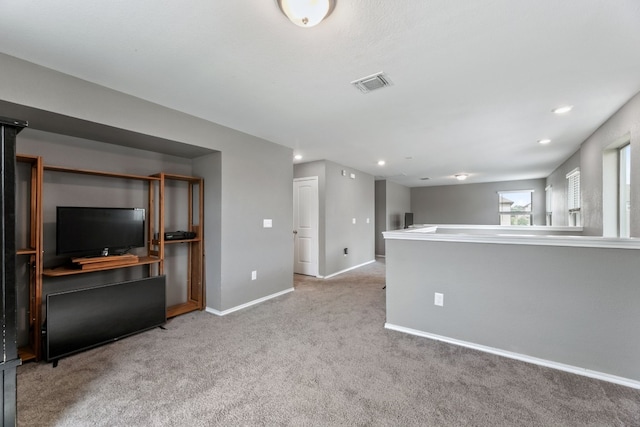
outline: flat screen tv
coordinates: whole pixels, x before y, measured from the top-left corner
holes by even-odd
[[[413,213],[406,212],[404,215],[404,227],[405,229],[408,228],[413,225]]]
[[[121,254],[133,248],[145,246],[145,210],[141,208],[111,208],[58,206],[56,214],[56,255],[81,256],[95,256]]]
[[[45,341],[46,357],[48,361],[54,361],[62,357],[162,325],[166,322],[166,287],[165,276],[153,276],[147,278],[77,290],[49,293],[46,298],[46,327]]]

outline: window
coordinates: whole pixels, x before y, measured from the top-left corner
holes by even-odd
[[[533,190],[520,190],[516,191],[499,191],[499,209],[500,225],[533,225],[532,202],[532,196]]]
[[[630,180],[630,161],[631,149],[629,136],[625,135],[605,148],[602,155],[603,162],[602,177],[602,215],[603,237],[619,237],[623,238],[630,237],[631,195],[630,190],[631,185]]]
[[[618,189],[619,193],[618,200],[619,201],[618,208],[619,237],[630,237],[630,154],[630,143],[618,149],[618,167],[619,171],[618,184]]]
[[[580,226],[581,222],[580,209],[581,205],[580,182],[580,171],[578,167],[566,175],[568,188],[567,193],[568,214],[569,218],[568,222],[570,226]]]
[[[547,226],[551,226],[552,224],[552,187],[553,186],[549,185],[545,188],[545,202],[546,216],[546,220],[545,222]]]

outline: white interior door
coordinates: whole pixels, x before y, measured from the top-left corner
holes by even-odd
[[[318,177],[294,178],[293,186],[294,196],[293,195],[294,241],[294,272],[300,274],[318,276],[318,257],[319,247],[318,234],[319,212],[318,183]]]

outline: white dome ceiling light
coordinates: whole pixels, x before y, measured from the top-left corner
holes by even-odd
[[[278,5],[283,13],[287,16],[290,21],[301,27],[312,27],[318,24],[324,19],[329,16],[335,7],[336,0],[277,0]]]

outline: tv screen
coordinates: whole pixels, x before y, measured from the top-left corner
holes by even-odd
[[[408,228],[413,225],[413,213],[405,213],[404,222],[405,222],[404,227],[405,229]]]
[[[57,255],[82,256],[91,256],[110,255],[123,253],[132,248],[145,247],[145,210],[141,208],[109,208],[87,207],[66,207],[58,206],[56,214],[56,251]]]
[[[165,276],[154,276],[148,278],[78,290],[50,293],[46,296],[46,359],[51,361],[76,352],[119,339],[126,336],[162,325],[166,322],[166,303]]]

